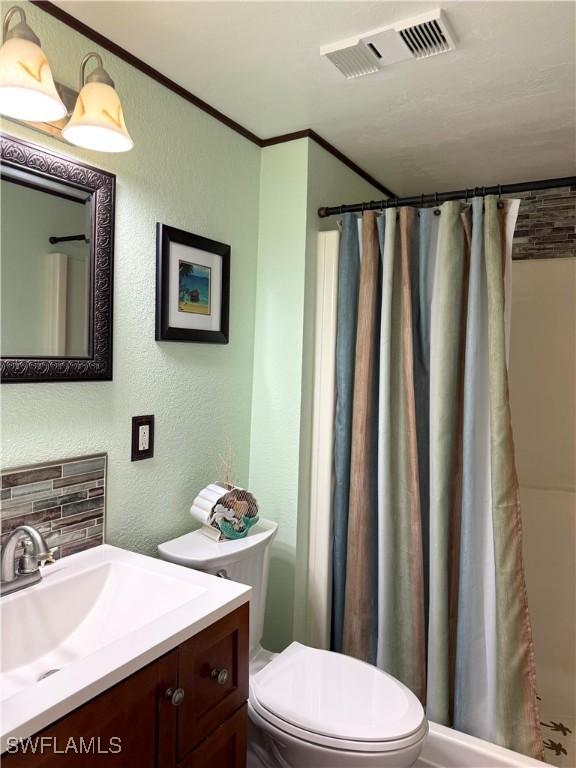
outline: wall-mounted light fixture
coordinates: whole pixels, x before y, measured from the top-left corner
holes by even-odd
[[[82,147],[103,152],[123,152],[132,149],[134,144],[127,130],[119,97],[111,78],[104,68],[101,56],[94,52],[87,54],[80,64],[80,90],[78,94],[60,83],[54,82],[48,61],[40,46],[40,41],[27,23],[24,10],[19,6],[13,6],[6,12],[3,22],[3,43],[0,49],[0,114],[15,120],[27,123],[30,127]],[[95,68],[86,76],[86,66],[93,58],[96,62]],[[19,15],[19,22],[10,28],[10,24],[15,15]],[[66,125],[64,120],[71,115]]]
[[[65,116],[67,111],[57,92],[47,59],[41,48],[39,39],[27,23],[25,12],[18,6],[13,6],[6,12],[3,23],[3,43],[0,49],[0,114],[19,120],[45,122],[57,120]],[[20,18],[19,22],[10,29],[10,22],[17,13]]]
[[[83,58],[80,69],[80,90],[72,116],[62,131],[64,138],[75,145],[99,151],[112,152],[122,152],[132,149],[134,144],[127,130],[119,97],[115,89],[114,82],[103,67],[102,59],[99,54],[91,52]],[[85,73],[86,65],[92,59],[96,59],[97,65],[87,77]]]

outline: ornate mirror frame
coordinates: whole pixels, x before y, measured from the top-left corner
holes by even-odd
[[[112,380],[113,261],[114,241],[115,175],[70,159],[16,138],[0,133],[0,160],[3,167],[10,167],[24,171],[31,175],[63,182],[91,194],[91,223],[90,244],[91,276],[89,310],[89,355],[81,358],[67,357],[0,357],[0,370],[2,383]]]

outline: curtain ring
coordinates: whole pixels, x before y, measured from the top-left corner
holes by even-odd
[[[399,200],[396,196],[395,201],[395,206],[398,211],[399,204]]]
[[[483,192],[482,190],[482,196],[485,197],[486,195],[486,188],[484,185],[482,188]]]
[[[434,193],[435,201],[435,205],[436,205],[440,204],[438,202],[438,192],[436,192]]]
[[[465,191],[465,200],[467,204],[468,201],[468,188],[466,188]]]
[[[498,196],[500,200],[502,197],[502,187],[500,183],[498,186]]]

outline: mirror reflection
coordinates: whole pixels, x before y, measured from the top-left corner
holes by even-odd
[[[50,179],[43,179],[18,169],[2,168],[0,197],[2,227],[1,236],[1,326],[0,349],[2,356],[17,357],[87,357],[89,353],[91,261],[90,237],[91,227],[91,204],[90,193]]]

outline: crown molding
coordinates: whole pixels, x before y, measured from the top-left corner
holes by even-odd
[[[299,131],[285,134],[261,140],[261,146],[266,147],[282,143],[305,138],[311,139],[366,181],[376,188],[387,197],[392,198],[396,197],[394,193],[372,176],[339,150],[318,134],[312,129],[306,129]]]
[[[30,0],[34,5],[76,31],[146,75],[259,147],[264,147],[304,138],[312,139],[336,158],[388,197],[396,197],[393,193],[339,150],[324,139],[312,129],[308,129],[263,139],[258,136],[202,99],[192,93],[145,62],[48,0]]]

